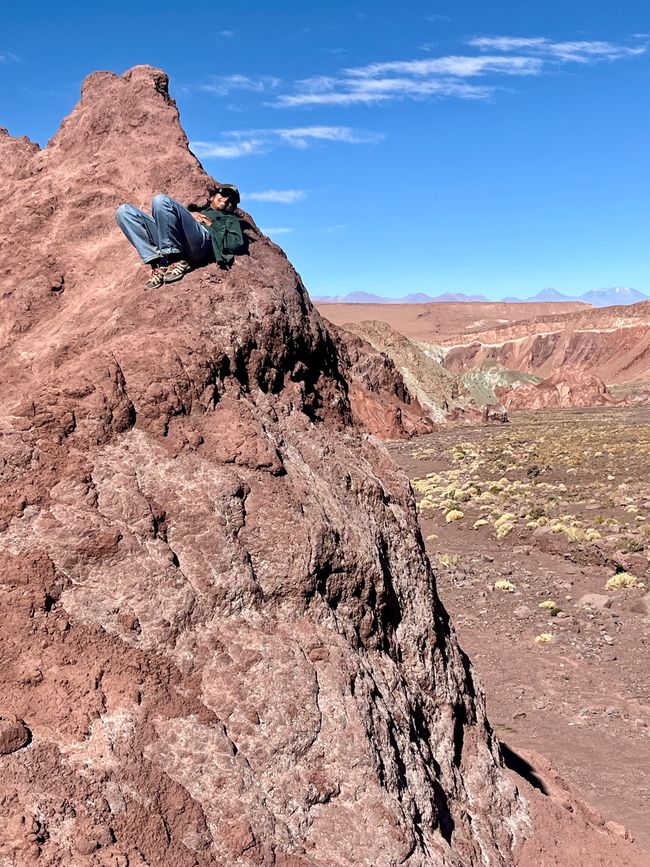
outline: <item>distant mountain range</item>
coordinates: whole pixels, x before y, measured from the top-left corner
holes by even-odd
[[[578,296],[570,296],[559,292],[552,288],[547,288],[528,298],[504,297],[498,301],[513,303],[536,302],[581,302],[598,307],[632,304],[650,299],[650,297],[634,289],[625,287],[614,287],[616,288],[590,290]],[[365,292],[353,292],[343,296],[314,296],[313,300],[318,303],[379,304],[420,304],[440,302],[486,302],[491,300],[482,295],[468,295],[461,293],[445,293],[435,296],[431,296],[424,293],[417,293],[391,298]]]

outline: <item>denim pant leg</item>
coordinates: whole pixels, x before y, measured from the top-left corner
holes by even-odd
[[[132,205],[124,204],[115,211],[115,220],[131,244],[135,247],[143,262],[147,263],[160,258],[158,234],[158,229],[155,222],[149,215]]]
[[[166,255],[179,253],[184,256],[190,261],[199,261],[208,257],[212,250],[211,238],[206,228],[198,222],[186,208],[171,198],[165,195],[156,195],[152,202],[152,214],[158,228],[158,233],[161,255]]]

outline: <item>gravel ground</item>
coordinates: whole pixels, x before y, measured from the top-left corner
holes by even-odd
[[[451,614],[462,645],[474,663],[485,688],[490,719],[501,740],[513,749],[532,749],[547,756],[573,789],[609,818],[626,826],[641,846],[650,849],[650,521],[650,407],[517,413],[509,425],[446,430],[408,443],[390,444],[390,452],[412,479],[429,556],[437,567],[439,593]]]

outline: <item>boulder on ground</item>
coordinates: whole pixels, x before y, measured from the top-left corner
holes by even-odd
[[[586,593],[577,600],[577,605],[594,609],[595,610],[601,610],[610,608],[612,604],[612,597],[601,594],[593,593]]]
[[[633,612],[645,615],[650,617],[650,593],[647,593],[631,605],[631,609]]]
[[[30,736],[29,730],[22,720],[12,714],[0,714],[0,756],[7,755],[16,751],[23,747],[29,742]]]

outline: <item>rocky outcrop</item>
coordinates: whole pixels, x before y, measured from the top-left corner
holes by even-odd
[[[436,421],[443,421],[450,408],[460,405],[460,400],[466,393],[458,379],[443,368],[436,358],[427,355],[420,346],[383,321],[374,320],[358,323],[345,323],[345,329],[363,337],[371,343],[377,350],[387,353],[398,367],[410,388],[433,410]]]
[[[537,384],[522,385],[514,389],[497,388],[497,392],[500,400],[509,410],[536,410],[545,409],[612,405],[623,402],[614,399],[601,379],[579,368],[569,368],[553,374]]]
[[[510,370],[493,361],[489,361],[469,370],[460,377],[466,389],[478,405],[491,405],[500,403],[497,394],[498,389],[506,390],[518,388],[522,385],[535,385],[541,381],[540,377],[514,370]]]
[[[529,832],[526,805],[503,770],[471,667],[457,645],[423,549],[411,491],[383,448],[353,428],[345,360],[284,254],[243,214],[250,250],[226,273],[211,265],[154,294],[142,292],[143,270],[113,222],[112,210],[123,200],[145,205],[153,192],[170,192],[183,201],[204,194],[209,180],[189,151],[162,71],[138,66],[122,76],[99,72],[85,81],[81,101],[46,149],[2,135],[0,271],[3,311],[0,339],[2,457],[0,461],[0,695],[12,749],[0,757],[0,854],[8,864],[81,865],[370,865],[510,865],[513,846]],[[19,721],[30,741],[18,748]]]
[[[388,356],[397,368],[411,392],[416,395],[420,403],[428,412],[432,420],[439,424],[451,423],[462,424],[500,420],[503,416],[503,407],[496,413],[484,410],[482,406],[477,405],[460,379],[446,370],[440,362],[443,353],[436,346],[423,344],[408,338],[385,322],[373,320],[359,323],[348,323],[340,330],[354,334],[369,342],[376,351]]]
[[[348,386],[348,396],[353,418],[359,426],[382,439],[403,439],[432,432],[434,426],[417,399],[412,397],[393,361],[386,353],[378,351],[367,341],[345,329],[330,324],[329,329],[336,341]]]

